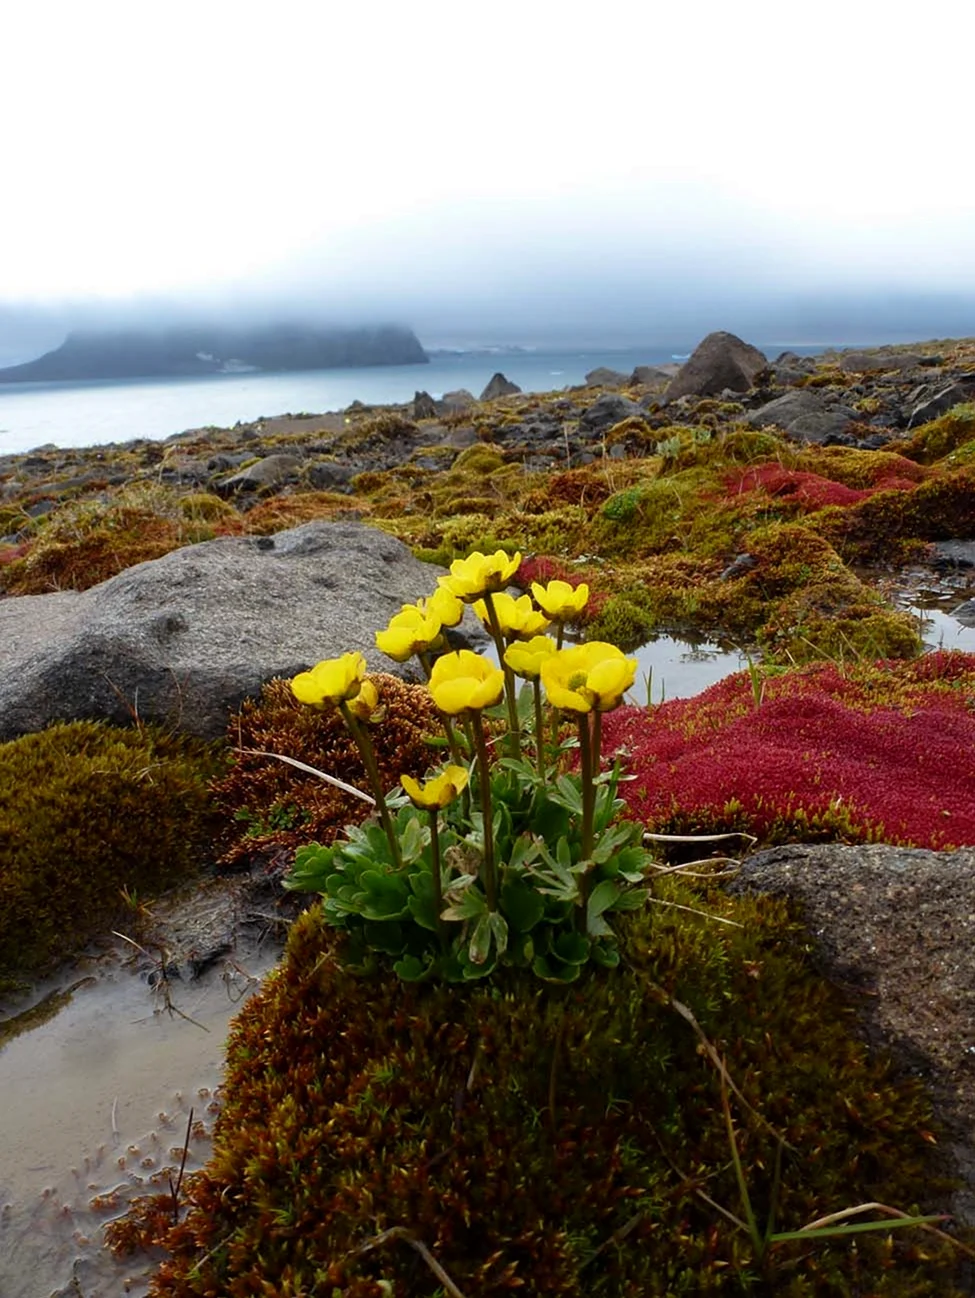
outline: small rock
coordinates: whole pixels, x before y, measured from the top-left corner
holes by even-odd
[[[443,397],[438,404],[438,413],[455,413],[468,410],[476,404],[476,400],[472,393],[465,389],[462,389],[444,393]]]
[[[604,367],[597,367],[585,375],[586,386],[591,387],[597,386],[619,388],[625,386],[629,383],[629,376],[619,371]]]
[[[438,411],[437,404],[429,393],[425,391],[416,391],[412,405],[413,420],[433,419],[437,417]]]
[[[480,400],[483,402],[506,396],[519,394],[523,390],[517,385],[510,381],[500,372],[496,372],[481,393]]]
[[[581,416],[579,420],[580,432],[590,434],[602,431],[629,417],[643,417],[645,412],[641,406],[625,397],[607,392],[595,401]]]
[[[264,457],[219,484],[217,488],[223,494],[279,487],[289,482],[297,481],[303,462],[299,456],[283,453],[279,453]]]

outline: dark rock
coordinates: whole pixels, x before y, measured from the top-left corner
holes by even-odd
[[[307,465],[304,471],[304,477],[312,487],[318,490],[332,490],[347,491],[352,478],[362,471],[360,467],[328,461],[319,461]]]
[[[0,741],[63,720],[102,718],[125,725],[136,715],[209,738],[223,734],[229,714],[273,676],[290,676],[321,659],[360,649],[372,670],[401,671],[374,648],[374,635],[401,606],[434,589],[440,569],[417,561],[403,543],[373,528],[353,523],[312,522],[272,536],[223,538],[181,549],[128,569],[92,589],[0,599]]]
[[[462,389],[444,393],[443,397],[438,404],[438,413],[456,413],[468,410],[476,404],[476,400],[472,393],[465,389]]]
[[[875,371],[890,370],[901,371],[916,367],[920,362],[920,356],[913,353],[868,351],[843,352],[839,359],[839,368],[845,373],[870,373]]]
[[[635,367],[628,381],[629,385],[639,385],[650,386],[668,382],[673,376],[672,369],[644,366]]]
[[[794,439],[809,442],[822,442],[828,437],[844,433],[849,424],[856,419],[856,411],[840,403],[824,389],[806,389],[791,390],[749,414],[748,421],[753,428],[779,427]]]
[[[438,412],[437,404],[429,393],[425,391],[416,391],[412,405],[412,412],[414,420],[436,419]]]
[[[629,376],[619,371],[604,367],[597,367],[585,375],[586,386],[592,387],[597,386],[619,388],[627,385],[630,381]]]
[[[663,400],[668,403],[682,396],[715,396],[727,389],[735,393],[746,392],[753,384],[755,375],[767,365],[767,359],[762,352],[732,334],[725,332],[715,332],[707,336],[698,346],[665,391]]]
[[[943,570],[958,569],[967,569],[975,567],[975,540],[947,540],[937,542],[932,545],[932,562],[935,567]]]
[[[964,1184],[953,1205],[957,1217],[970,1224],[975,1222],[975,1003],[975,848],[939,852],[884,845],[790,845],[758,853],[744,861],[730,891],[754,891],[785,897],[797,905],[813,941],[815,957],[824,973],[849,991],[864,990],[857,1002],[868,1038],[890,1049],[905,1070],[924,1076],[952,1138],[952,1151]]]
[[[877,450],[883,448],[891,439],[890,432],[886,433],[878,432],[867,437],[860,439],[858,443],[858,448],[866,450]]]
[[[581,415],[579,420],[580,432],[592,434],[602,431],[629,417],[644,417],[644,409],[635,402],[616,394],[607,393],[600,397]]]
[[[975,627],[975,599],[969,599],[951,610],[951,616],[965,627]]]
[[[243,491],[251,491],[279,487],[287,483],[297,481],[303,462],[301,457],[285,453],[275,453],[259,460],[218,484],[217,489],[223,494],[232,494]]]
[[[755,567],[758,561],[755,557],[748,553],[741,553],[736,556],[730,565],[723,570],[719,576],[719,580],[732,580],[744,575]]]
[[[480,402],[490,401],[504,396],[520,394],[522,390],[518,385],[510,381],[500,372],[496,372],[481,393]]]
[[[910,409],[907,413],[907,427],[911,428],[936,419],[956,405],[970,401],[975,397],[975,375],[970,378],[956,381],[933,392],[923,389],[914,395]]]

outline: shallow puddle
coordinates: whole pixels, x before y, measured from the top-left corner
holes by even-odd
[[[243,952],[197,982],[170,986],[171,1005],[116,953],[84,962],[49,990],[49,999],[22,1019],[11,1021],[0,1055],[0,1290],[2,1298],[43,1298],[54,1293],[94,1298],[144,1294],[151,1265],[142,1257],[118,1264],[102,1245],[102,1228],[134,1195],[168,1191],[167,1168],[179,1168],[191,1107],[195,1114],[186,1168],[198,1167],[208,1154],[210,1129],[217,1109],[228,1022],[274,963],[278,950]]]
[[[635,682],[625,698],[625,702],[643,706],[675,698],[688,698],[700,693],[725,677],[746,668],[749,660],[743,651],[696,637],[680,639],[661,634],[632,652],[639,662]]]

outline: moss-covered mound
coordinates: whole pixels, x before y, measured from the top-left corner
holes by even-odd
[[[916,661],[856,665],[843,672],[830,663],[760,679],[743,672],[725,679],[695,698],[668,702],[651,712],[628,707],[606,717],[605,743],[624,750],[634,780],[620,786],[633,814],[654,829],[676,832],[744,830],[767,842],[828,840],[893,842],[938,849],[975,843],[975,656],[941,651]]]
[[[288,680],[274,679],[265,685],[259,700],[246,700],[239,714],[231,718],[227,734],[232,753],[231,766],[212,783],[213,796],[228,825],[224,832],[222,863],[228,866],[253,863],[309,841],[330,844],[345,825],[363,818],[368,805],[328,782],[267,756],[274,753],[295,759],[368,792],[369,784],[358,750],[336,708],[322,713],[297,702]],[[384,787],[397,787],[400,773],[421,777],[437,756],[428,739],[443,730],[427,688],[409,684],[384,672],[370,677],[379,692],[381,713],[369,730]]]
[[[565,993],[516,977],[471,990],[360,979],[344,971],[316,907],[295,925],[282,968],[238,1018],[229,1046],[225,1107],[218,1121],[212,1162],[188,1184],[188,1216],[173,1228],[170,1197],[146,1201],[109,1231],[117,1248],[155,1238],[169,1253],[150,1289],[153,1295],[327,1295],[331,1298],[433,1298],[446,1292],[428,1265],[431,1257],[467,1298],[523,1293],[621,1298],[706,1293],[952,1295],[955,1258],[948,1244],[914,1230],[820,1243],[776,1243],[760,1261],[744,1228],[715,1064],[668,996],[688,1007],[726,1064],[743,1098],[731,1097],[736,1140],[762,1230],[771,1208],[777,1132],[785,1141],[776,1229],[795,1229],[823,1214],[875,1199],[905,1209],[939,1191],[931,1170],[925,1106],[911,1085],[895,1085],[849,1034],[847,1015],[797,955],[802,945],[781,908],[767,900],[712,897],[710,907],[743,927],[725,926],[663,904],[628,922],[622,969],[586,977]],[[701,900],[669,881],[660,900],[699,906]]]
[[[74,951],[96,931],[108,928],[123,908],[123,892],[151,896],[201,867],[213,829],[207,783],[215,761],[202,745],[179,741],[147,728],[124,730],[86,721],[53,727],[0,745],[0,971],[20,971],[45,965]]]

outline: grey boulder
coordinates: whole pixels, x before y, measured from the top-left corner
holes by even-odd
[[[579,431],[584,434],[598,433],[609,428],[627,418],[634,417],[644,418],[646,413],[642,407],[625,397],[611,393],[607,393],[600,397],[579,417]]]
[[[856,413],[852,408],[840,403],[821,389],[794,389],[758,408],[748,416],[748,422],[754,428],[778,427],[796,440],[820,444],[828,438],[842,435],[850,423],[856,419]]]
[[[716,396],[726,390],[745,392],[752,387],[757,374],[768,365],[767,359],[763,353],[731,333],[720,331],[708,335],[698,346],[668,386],[662,399],[667,404],[683,396]]]
[[[362,650],[371,670],[403,672],[374,648],[374,635],[402,605],[431,592],[442,569],[419,562],[400,541],[362,524],[313,522],[268,537],[224,538],[187,547],[131,568],[91,589],[0,599],[0,740],[39,730],[56,721],[93,718],[127,724],[135,716],[209,738],[223,734],[230,714],[272,677],[293,675],[320,660],[352,650]]]
[[[783,896],[796,905],[813,940],[815,957],[823,973],[848,990],[861,989],[861,1022],[869,1039],[890,1049],[908,1071],[921,1073],[928,1081],[938,1113],[949,1129],[950,1143],[963,1184],[953,1203],[955,1214],[970,1225],[975,1219],[975,995],[975,848],[935,851],[877,844],[856,846],[795,844],[763,851],[745,860],[729,889]]]
[[[910,409],[906,412],[908,428],[912,428],[933,420],[946,413],[956,405],[972,401],[975,396],[975,377],[951,382],[950,384],[932,389],[922,389],[914,394]]]

